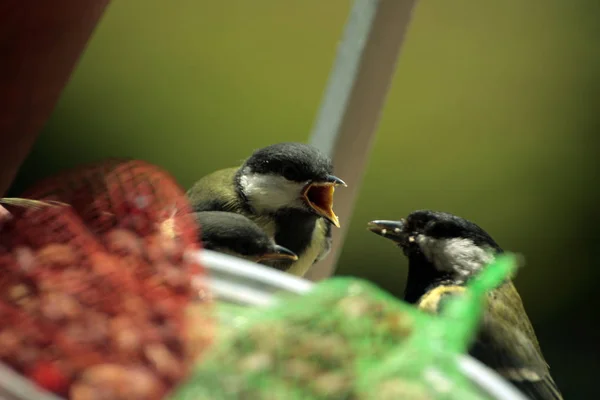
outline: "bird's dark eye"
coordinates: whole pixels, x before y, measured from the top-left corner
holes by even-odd
[[[287,165],[288,166],[284,166],[282,170],[282,174],[287,180],[296,181],[300,180],[299,178],[300,174],[298,170],[293,166]]]

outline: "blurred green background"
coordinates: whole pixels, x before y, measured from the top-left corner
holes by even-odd
[[[417,7],[386,108],[337,274],[363,276],[400,295],[406,275],[406,263],[397,248],[364,230],[370,219],[395,219],[421,207],[445,210],[472,219],[489,231],[504,248],[525,253],[528,263],[516,280],[558,384],[568,399],[599,398],[593,375],[599,368],[597,315],[593,303],[599,272],[592,253],[599,239],[597,206],[600,197],[595,178],[600,140],[597,136],[600,57],[599,2],[580,0],[509,0],[501,2],[428,0]],[[12,190],[17,192],[36,179],[66,167],[109,156],[130,156],[148,160],[169,169],[184,187],[214,169],[236,165],[255,149],[279,141],[307,141],[351,3],[347,0],[240,0],[218,1],[184,0],[117,0],[109,7],[61,100]]]

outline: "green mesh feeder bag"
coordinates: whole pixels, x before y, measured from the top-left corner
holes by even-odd
[[[463,295],[449,299],[440,316],[420,315],[425,317],[421,329],[401,344],[377,366],[361,375],[357,383],[358,398],[367,400],[408,399],[418,400],[437,399],[475,400],[492,398],[470,382],[457,365],[458,356],[466,354],[470,345],[476,334],[484,304],[484,298],[489,291],[497,287],[514,272],[517,266],[517,257],[509,254],[499,258],[485,269],[480,275],[471,281]]]
[[[462,400],[491,398],[468,380],[458,368],[457,357],[465,353],[476,332],[486,293],[500,284],[516,268],[516,258],[506,254],[487,268],[470,284],[465,294],[449,300],[441,316],[426,314],[362,280],[347,278],[334,278],[315,285],[308,295],[298,298],[282,298],[271,308],[240,311],[235,328],[224,334],[187,381],[172,396],[173,400],[230,399],[378,399],[458,399]]]

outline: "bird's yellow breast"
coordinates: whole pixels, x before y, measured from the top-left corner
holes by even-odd
[[[426,312],[433,313],[437,313],[439,310],[439,305],[440,301],[445,295],[452,294],[463,294],[465,291],[467,289],[461,286],[451,285],[453,286],[439,286],[431,290],[422,296],[418,303],[418,308]]]

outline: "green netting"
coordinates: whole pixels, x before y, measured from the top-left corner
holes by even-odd
[[[171,397],[176,400],[227,399],[354,399],[358,400],[393,399],[450,399],[471,400],[489,398],[458,370],[457,356],[465,353],[476,331],[486,293],[500,284],[516,267],[516,256],[504,255],[487,268],[470,284],[466,294],[451,299],[440,316],[429,315],[395,298],[367,282],[349,278],[335,278],[317,284],[309,294],[300,298],[284,298],[267,310],[239,310],[227,307],[228,319],[235,316],[236,326],[227,334],[222,335],[220,341],[199,365],[190,379]]]

